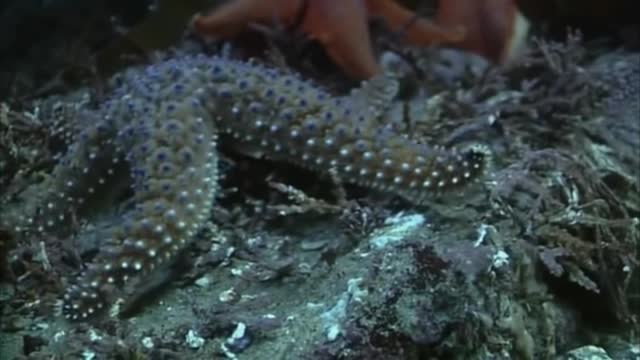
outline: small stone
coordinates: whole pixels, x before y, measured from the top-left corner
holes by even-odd
[[[604,349],[592,345],[588,345],[573,350],[567,353],[562,359],[567,360],[612,360]]]
[[[200,287],[203,288],[204,288],[208,287],[211,283],[211,279],[207,276],[203,276],[195,281],[195,284]]]
[[[154,347],[154,343],[152,338],[150,337],[144,337],[141,341],[142,344],[144,348],[148,349],[152,349]]]
[[[236,292],[234,288],[230,288],[230,289],[224,291],[219,294],[219,301],[223,303],[234,303],[238,301],[240,297],[238,293]]]
[[[300,246],[303,251],[314,251],[319,250],[323,248],[327,245],[328,241],[326,239],[322,239],[320,240],[310,241],[306,241],[302,242]]]
[[[190,329],[186,335],[185,340],[187,344],[190,348],[195,349],[199,348],[204,345],[205,339],[199,336],[198,332]]]
[[[251,338],[248,331],[246,326],[243,322],[239,322],[232,334],[225,342],[225,347],[230,351],[234,353],[239,353],[245,350],[251,343]]]
[[[425,222],[425,218],[419,214],[406,215],[402,213],[399,213],[385,220],[385,227],[378,229],[372,233],[369,239],[369,244],[376,249],[380,249],[386,246],[400,242],[419,229]]]
[[[332,324],[327,330],[327,340],[331,342],[337,339],[341,332],[340,326],[337,324]]]

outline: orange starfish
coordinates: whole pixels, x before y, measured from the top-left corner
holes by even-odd
[[[440,0],[441,4],[435,22],[431,22],[390,0],[237,0],[227,2],[208,15],[204,16],[197,14],[192,21],[193,27],[198,35],[229,38],[244,30],[251,23],[273,24],[278,23],[287,27],[297,27],[324,46],[328,55],[349,75],[362,79],[369,78],[382,71],[374,58],[367,21],[369,17],[379,17],[385,20],[390,30],[401,34],[409,44],[417,46],[428,46],[436,44],[450,44],[468,40],[463,45],[485,56],[495,58],[492,48],[486,51],[487,44],[477,42],[478,35],[464,36],[482,26],[483,19],[490,21],[489,30],[493,30],[491,26],[496,20],[491,16],[492,4],[496,4],[495,0]],[[502,38],[502,33],[495,35],[480,37],[480,41],[489,38],[492,42],[495,37]],[[505,2],[512,4],[514,0],[499,0],[501,5]],[[502,13],[498,13],[497,20],[503,22]],[[474,15],[484,17],[480,19],[473,18]]]
[[[444,26],[462,25],[466,31],[465,39],[453,45],[459,48],[478,54],[494,62],[503,63],[514,57],[523,44],[529,28],[529,23],[522,15],[517,6],[515,0],[440,0],[440,4],[436,18],[438,23]]]
[[[369,16],[378,16],[385,19],[392,31],[402,31],[409,42],[418,45],[460,41],[464,36],[461,28],[446,29],[417,16],[412,12],[388,0],[237,0],[228,2],[206,16],[196,15],[193,20],[193,27],[198,34],[206,36],[232,37],[246,28],[247,24],[254,22],[267,24],[277,22],[289,27],[299,22],[299,28],[305,33],[322,44],[331,58],[350,75],[359,78],[369,78],[381,71],[373,55],[367,21]]]

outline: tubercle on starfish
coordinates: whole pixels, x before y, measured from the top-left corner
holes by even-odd
[[[293,74],[284,74],[257,64],[203,56],[186,56],[150,65],[143,69],[133,69],[118,77],[117,85],[109,99],[96,110],[86,109],[79,115],[91,119],[93,124],[80,133],[46,185],[50,189],[38,212],[25,214],[20,221],[28,227],[45,232],[63,226],[73,210],[86,211],[95,195],[120,182],[128,183],[133,192],[126,208],[93,262],[74,284],[68,287],[60,306],[63,316],[70,320],[89,319],[118,303],[126,302],[131,297],[130,290],[144,285],[151,275],[171,263],[186,246],[209,216],[217,188],[217,168],[216,139],[217,135],[234,137],[238,146],[256,148],[266,157],[290,162],[321,172],[335,171],[344,181],[400,195],[417,204],[440,192],[460,190],[481,177],[489,165],[491,153],[480,145],[460,151],[438,149],[414,143],[384,126],[385,111],[397,90],[397,83],[385,77],[375,78],[347,96],[335,97]]]
[[[204,37],[216,37],[229,38],[244,30],[249,23],[280,24],[290,27],[297,25],[300,30],[321,43],[330,57],[350,76],[361,79],[368,79],[380,73],[381,69],[373,55],[367,20],[370,16],[384,19],[390,30],[402,35],[403,40],[414,46],[427,46],[445,44],[461,47],[498,62],[506,61],[522,43],[522,32],[527,27],[513,0],[444,0],[440,2],[435,21],[431,22],[390,0],[235,0],[226,3],[205,16],[198,14],[191,21],[196,33]]]

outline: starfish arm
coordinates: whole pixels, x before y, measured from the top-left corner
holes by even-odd
[[[419,16],[413,12],[399,5],[391,0],[366,0],[367,9],[370,16],[378,16],[383,18],[391,29],[396,32],[401,32],[408,43],[417,46],[428,46],[441,43],[454,43],[462,40],[465,35],[465,31],[463,27],[459,26],[450,26],[432,22]]]
[[[308,0],[306,5],[300,0],[277,0],[273,1],[251,0],[237,0],[228,2],[206,15],[196,14],[192,20],[192,25],[196,33],[204,37],[219,37],[226,38],[231,37],[245,29],[250,22],[265,23],[272,23],[279,22],[285,25],[290,25],[297,21],[301,7],[307,6],[299,29],[322,44],[330,58],[348,74],[356,78],[363,79],[371,78],[380,72],[380,68],[373,55],[367,23],[368,14],[362,0],[350,0],[346,1],[332,0]]]
[[[505,53],[509,51],[510,42],[515,29],[518,11],[514,0],[441,0],[437,15],[437,22],[447,27],[462,26],[466,29],[465,39],[455,45],[461,48],[475,53],[497,62],[503,60]]]
[[[302,5],[303,0],[274,0],[270,1],[258,0],[237,0],[227,2],[206,15],[196,14],[192,20],[192,26],[197,34],[206,37],[218,37],[227,38],[235,35],[245,29],[248,24],[253,22],[260,23],[270,23],[281,22],[288,25],[294,20],[298,11]]]
[[[307,14],[302,24],[302,30],[321,43],[330,57],[347,73],[356,78],[367,79],[381,72],[380,68],[373,55],[367,23],[367,14],[366,9],[362,1],[354,0],[347,1],[337,0],[309,0]]]

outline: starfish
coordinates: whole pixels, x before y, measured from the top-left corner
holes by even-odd
[[[285,73],[257,64],[201,55],[175,58],[128,71],[115,77],[113,93],[97,108],[81,108],[76,115],[85,124],[45,185],[48,190],[38,209],[10,222],[38,232],[56,231],[68,224],[72,213],[82,216],[94,210],[109,192],[118,200],[127,189],[117,185],[128,184],[131,195],[94,260],[67,290],[61,302],[61,312],[68,320],[85,320],[102,313],[106,309],[130,300],[132,291],[144,286],[153,275],[173,262],[209,218],[217,187],[217,166],[216,137],[229,136],[241,148],[258,150],[264,157],[286,161],[323,173],[331,172],[346,182],[400,195],[415,203],[419,203],[442,191],[457,191],[480,178],[489,165],[489,152],[480,145],[458,151],[436,148],[414,143],[384,124],[387,110],[398,89],[395,80],[384,76],[374,78],[349,94],[336,97],[293,74]]]
[[[371,17],[378,17],[384,19],[391,30],[403,34],[405,40],[412,45],[424,46],[442,43],[450,43],[462,40],[464,36],[464,30],[458,26],[447,27],[438,25],[418,16],[414,13],[390,0],[275,0],[271,1],[257,0],[236,0],[225,3],[207,16],[196,14],[192,21],[195,32],[205,37],[218,37],[229,38],[246,29],[247,25],[253,22],[269,24],[278,23],[290,28],[297,28],[322,44],[331,58],[349,75],[361,79],[370,78],[381,72],[380,68],[373,55],[367,20]]]
[[[496,63],[505,63],[515,57],[523,46],[529,29],[529,23],[524,17],[516,5],[516,0],[441,0],[436,17],[437,23],[447,27],[458,25],[463,26],[465,30],[465,38],[451,45],[456,47],[482,56]]]
[[[402,35],[402,39],[412,46],[430,46],[444,44],[458,47],[475,53],[495,62],[506,62],[514,56],[522,45],[528,30],[528,23],[518,10],[514,0],[441,0],[433,23],[390,0],[235,0],[226,3],[205,16],[198,14],[191,21],[196,33],[204,37],[216,37],[229,38],[246,29],[249,23],[279,24],[298,29],[323,45],[329,57],[349,75],[359,79],[368,79],[380,73],[381,69],[374,57],[367,22],[368,18],[375,17],[383,19],[391,31]]]

